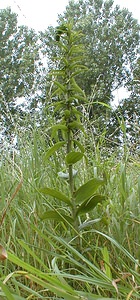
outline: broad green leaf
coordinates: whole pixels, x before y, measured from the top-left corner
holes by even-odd
[[[99,104],[105,107],[107,107],[107,108],[112,110],[112,107],[109,105],[103,102],[98,101],[95,101],[91,103],[94,104]]]
[[[62,57],[62,60],[67,68],[68,64],[69,66],[69,61],[64,57]]]
[[[65,105],[65,101],[64,100],[60,100],[62,101],[53,102],[53,106],[54,108],[58,106],[60,104]],[[48,107],[52,108],[52,102],[51,104],[46,107]]]
[[[69,55],[73,55],[74,53],[78,54],[76,53],[81,52],[82,48],[81,50],[82,46],[82,44],[74,45],[76,44],[72,45],[69,51]],[[80,56],[81,59],[84,57]],[[80,49],[79,50],[79,48],[80,48]],[[77,57],[76,56],[76,58],[77,58]],[[79,57],[78,58],[79,60]]]
[[[47,188],[42,188],[38,190],[40,191],[40,192],[46,195],[52,196],[63,202],[68,203],[66,204],[71,205],[71,203],[69,199],[66,195],[59,191],[55,189]]]
[[[77,107],[72,107],[72,111],[74,115],[81,117],[83,117],[83,114],[79,111],[77,111],[79,110],[75,108]],[[70,97],[73,99],[74,101],[74,97]]]
[[[85,96],[84,92],[79,86],[76,82],[74,78],[72,78],[72,83],[73,87],[76,92],[80,93]]]
[[[66,119],[70,117],[71,113],[70,110],[66,109],[64,111],[64,115]]]
[[[59,41],[59,44],[61,48],[63,48],[67,53],[68,51],[68,47]]]
[[[60,129],[61,130],[67,131],[67,126],[62,124],[58,124],[51,127],[52,132],[53,131],[55,130],[56,131]]]
[[[62,94],[62,89],[61,91],[58,87],[51,95],[51,98],[55,96],[55,95],[59,96],[58,95]],[[52,104],[51,105],[52,107]],[[54,103],[54,105],[55,105],[55,104]]]
[[[89,101],[84,97],[79,94],[76,94],[75,98],[79,100],[83,103],[87,103],[87,105],[89,105]]]
[[[62,130],[60,131],[65,132],[67,131],[67,126],[62,124],[58,124],[51,127],[52,132],[51,135],[52,138],[54,138],[56,137],[56,132],[58,132],[58,130]]]
[[[75,221],[70,217],[60,212],[60,213],[56,211],[46,211],[45,213],[40,216],[41,220],[52,220],[50,219],[55,220],[61,222],[61,221],[64,222],[65,220],[71,224]]]
[[[83,69],[79,69],[79,70],[72,73],[71,76],[72,77],[74,77],[80,74],[82,74],[80,73],[84,70]]]
[[[65,159],[67,164],[72,165],[70,164],[74,164],[80,160],[81,160],[84,154],[81,152],[70,151],[72,152],[68,153]]]
[[[76,128],[81,129],[82,132],[85,133],[83,125],[79,122],[75,121],[72,122],[67,125],[72,129],[74,128],[75,129]]]
[[[83,202],[87,200],[94,195],[95,191],[99,188],[98,187],[103,185],[104,184],[104,180],[99,179],[95,178],[94,178],[90,180],[86,183],[81,186],[80,187],[75,193],[75,200],[77,204],[83,203]]]
[[[46,153],[45,156],[45,160],[46,160],[52,155],[60,148],[66,143],[63,141],[62,142],[58,142],[51,147]]]
[[[75,57],[71,58],[71,61],[70,70],[73,65],[75,62],[75,69],[80,69],[81,66],[81,68],[85,66],[80,64],[80,63],[83,58],[83,55],[79,55],[77,56],[73,56]]]
[[[66,92],[66,87],[58,82],[59,81],[54,81],[54,84],[58,86],[63,92]]]
[[[77,210],[77,215],[81,215],[89,212],[95,208],[97,204],[103,202],[101,201],[105,200],[105,197],[101,195],[96,195],[91,198],[83,202],[79,208]]]

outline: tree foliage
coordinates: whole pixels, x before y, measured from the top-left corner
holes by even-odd
[[[129,82],[137,55],[139,40],[139,26],[137,21],[133,18],[131,13],[126,9],[122,9],[118,6],[114,6],[112,0],[108,1],[86,0],[70,1],[63,15],[59,16],[59,22],[70,19],[74,20],[75,29],[83,31],[83,39],[82,41],[85,47],[86,55],[83,59],[83,63],[89,68],[89,72],[79,77],[80,85],[89,96],[94,91],[97,99],[101,101],[102,100],[107,103],[111,100],[111,92],[119,87],[123,84],[127,84]],[[52,60],[52,51],[49,55],[49,48],[50,38],[48,32],[43,36],[46,40],[47,50],[48,55]]]
[[[28,102],[34,92],[36,88],[35,83],[37,80],[38,75],[37,70],[38,69],[37,65],[39,60],[39,56],[37,42],[38,37],[34,31],[25,26],[18,26],[17,21],[17,15],[12,12],[10,8],[1,10],[0,16],[0,47],[1,81],[1,92],[2,118],[2,123],[7,133],[13,130],[13,119],[23,118],[26,116],[24,108],[24,112],[18,104],[17,106],[17,100],[24,98],[27,106],[26,98]]]
[[[56,28],[52,26],[47,28],[46,32],[40,32],[39,36],[32,30],[25,26],[18,26],[16,14],[11,12],[10,8],[1,11],[1,19],[0,28],[1,40],[0,44],[1,68],[1,84],[2,122],[5,132],[11,132],[14,128],[13,124],[19,120],[24,122],[25,116],[39,108],[39,119],[44,129],[48,117],[46,114],[46,108],[50,103],[50,95],[54,88],[55,74],[52,80],[49,74],[49,69],[62,69],[64,61],[56,59],[61,55],[60,50],[57,44],[61,36],[65,30],[63,24],[69,20],[73,20],[74,30],[82,32],[81,42],[84,46],[85,54],[80,57],[80,63],[88,68],[88,72],[87,70],[81,74],[76,73],[76,81],[79,87],[86,93],[88,100],[88,106],[87,113],[90,119],[92,119],[97,136],[104,131],[107,139],[116,139],[117,143],[121,141],[120,136],[121,128],[116,115],[124,119],[128,124],[128,118],[131,125],[128,127],[129,135],[134,136],[130,120],[135,120],[136,113],[138,115],[139,108],[135,112],[135,108],[139,102],[139,60],[138,56],[139,48],[139,31],[140,27],[137,21],[127,9],[120,9],[120,7],[114,5],[112,0],[80,0],[76,1],[70,0],[66,10],[58,19],[58,29],[56,37]],[[120,105],[114,113],[105,106],[98,103],[103,102],[106,104],[111,104],[113,99],[113,91],[118,89],[124,85],[130,92],[130,97],[121,101]],[[24,99],[23,107],[17,104],[17,99]],[[52,101],[58,100],[59,95],[54,94]],[[39,55],[41,52],[46,69],[42,65],[42,61]],[[77,47],[79,46],[77,41]]]

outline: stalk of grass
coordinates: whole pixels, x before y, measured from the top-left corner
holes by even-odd
[[[6,216],[6,222],[3,223],[2,234],[2,242],[8,247],[10,251],[14,251],[18,257],[22,257],[29,265],[32,264],[36,266],[36,270],[44,267],[36,257],[41,258],[44,265],[47,263],[50,270],[52,269],[51,265],[51,261],[54,257],[58,257],[58,262],[62,267],[64,258],[68,266],[72,264],[77,273],[81,267],[75,258],[71,259],[70,258],[76,255],[74,250],[66,247],[66,243],[60,246],[59,236],[66,236],[66,232],[62,232],[62,227],[58,229],[58,225],[54,224],[53,231],[53,235],[58,234],[57,242],[53,243],[52,239],[44,239],[48,235],[46,231],[46,227],[51,229],[52,225],[40,222],[38,215],[38,213],[41,209],[40,204],[46,201],[44,196],[37,192],[38,190],[38,185],[32,176],[31,178],[32,171],[24,169],[24,160],[29,159],[29,156],[26,157],[24,151],[21,163],[24,180],[22,188],[24,192],[17,194],[12,206]],[[117,240],[120,241],[119,245],[123,244],[127,245],[126,240],[124,244],[124,237],[123,232],[129,231],[129,242],[131,246],[128,253],[123,250],[114,243],[113,246],[108,248],[110,253],[111,265],[114,270],[113,261],[117,262],[118,268],[116,276],[115,278],[119,280],[117,284],[121,291],[120,297],[137,297],[139,300],[139,274],[135,270],[135,266],[139,271],[139,267],[137,259],[139,256],[139,245],[138,241],[139,233],[139,222],[134,222],[139,219],[138,193],[138,166],[127,163],[127,170],[125,180],[127,180],[127,185],[129,186],[128,195],[125,200],[125,208],[128,204],[128,213],[131,208],[132,218],[129,214],[129,222],[133,225],[133,230],[131,230],[128,221],[125,224],[124,220],[128,220],[123,218],[121,221],[124,227],[119,227],[118,230]],[[105,203],[104,208],[106,212],[110,204],[109,224],[107,228],[102,222],[96,224],[96,228],[101,232],[100,228],[107,234],[108,228],[114,241],[115,229],[115,221],[119,224],[122,207],[119,203],[119,197],[120,175],[121,177],[120,167],[121,161],[114,166],[110,173],[110,179],[106,188],[109,194],[110,202]],[[76,285],[81,287],[81,294],[83,289],[83,285],[87,280],[86,290],[91,290],[88,285],[94,285],[99,286],[98,283],[100,283],[100,288],[96,289],[96,293],[102,294],[106,297],[107,292],[102,281],[93,281],[90,279],[91,275],[91,270],[86,271],[88,275],[84,278],[77,274],[80,278],[74,277],[76,274],[71,274],[60,269],[65,274],[58,276],[74,282],[80,282]],[[11,183],[11,167],[7,164],[2,166],[2,171],[4,175],[6,183]],[[8,260],[3,266],[4,274],[1,269],[2,279],[3,281],[7,273],[14,269],[14,265],[12,261]],[[22,246],[24,245],[17,242],[17,237],[25,239],[26,244],[30,244],[30,249],[37,255],[33,257],[28,248],[27,250]],[[99,236],[98,232],[95,238],[90,229],[89,232],[85,231],[84,235],[88,236],[87,245],[90,238],[94,244]],[[101,253],[99,247],[96,247],[96,255],[95,252],[95,247],[93,247],[93,254],[98,260],[99,252]],[[110,164],[112,167],[112,157],[106,163],[106,171],[110,172]],[[133,274],[124,279],[122,279],[120,273],[128,273]],[[98,163],[98,168],[102,171],[103,167],[101,162],[94,161],[95,167]],[[94,216],[99,217],[100,212],[100,208],[97,208],[94,212]],[[31,225],[34,221],[38,226],[39,232],[37,232],[37,228],[33,230]],[[16,184],[17,176],[16,171],[14,170],[12,179]],[[7,184],[1,186],[5,189],[4,193],[6,194],[9,187]],[[54,179],[50,169],[49,174],[50,182],[54,180]],[[31,291],[26,291],[26,284],[23,284],[26,294],[31,295]],[[21,284],[20,277],[15,281],[15,285]],[[34,203],[33,190],[37,201],[34,208]],[[115,288],[112,287],[112,294],[114,288],[115,298],[116,294]],[[137,257],[134,259],[130,251]],[[128,281],[130,281],[126,288],[124,286]],[[107,238],[105,235],[103,243],[104,243]],[[31,170],[33,165],[28,165]],[[132,276],[136,279],[133,283]],[[41,169],[45,171],[45,166]],[[59,179],[56,184],[60,184]],[[34,153],[29,154],[33,157]],[[44,236],[40,233],[45,232]],[[63,249],[62,253],[58,252]],[[73,255],[69,255],[72,251]],[[124,269],[120,269],[122,265]],[[89,275],[89,283],[87,278]],[[103,214],[103,208],[101,208],[102,212]],[[33,161],[33,158],[29,161]],[[29,181],[29,178],[33,179]],[[98,267],[100,271],[99,264]],[[110,291],[110,286],[108,288]]]
[[[95,295],[97,296],[97,286],[99,294],[103,294],[107,296],[108,293],[114,297],[123,297],[128,294],[133,290],[133,295],[139,299],[140,299],[138,288],[140,281],[140,277],[138,273],[134,270],[130,269],[130,274],[124,272],[118,271],[118,277],[113,281],[108,274],[103,272],[86,258],[81,254],[73,247],[63,239],[57,236],[52,235],[50,232],[48,237],[41,232],[36,228],[35,230],[47,240],[55,245],[55,243],[59,243],[60,247],[64,246],[60,255],[53,264],[52,271],[44,272],[40,271],[42,265],[47,271],[46,265],[45,267],[40,259],[36,257],[35,253],[24,243],[19,242],[26,250],[30,255],[37,259],[40,265],[39,269],[37,269],[19,259],[14,254],[8,253],[9,259],[12,263],[16,264],[23,269],[28,272],[24,274],[20,273],[28,279],[32,281],[43,288],[47,288],[48,290],[65,299],[80,299],[80,296],[82,296],[86,299],[95,299]],[[134,264],[138,263],[136,259],[124,248],[112,238],[100,232],[95,231],[95,233],[99,234],[104,237],[108,240],[124,254],[130,262]],[[67,271],[59,270],[59,260],[63,261],[66,259],[73,268]],[[73,290],[72,285],[75,285],[76,281],[81,288],[81,290]],[[96,293],[91,292],[94,286],[95,287]],[[117,293],[114,287],[114,281],[117,288]],[[129,278],[130,282],[126,282],[125,278]],[[76,275],[74,270],[78,270]],[[53,239],[56,242],[52,242]],[[90,286],[90,292],[88,291]],[[9,276],[8,280],[11,278]],[[70,282],[68,285],[68,280]],[[104,299],[103,297],[100,298]]]

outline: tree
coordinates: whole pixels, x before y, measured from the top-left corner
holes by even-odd
[[[108,95],[110,99],[111,92],[122,85],[129,82],[137,55],[139,42],[139,31],[140,27],[137,21],[133,18],[131,13],[126,9],[121,9],[118,5],[114,8],[112,0],[106,1],[100,0],[79,0],[78,2],[70,1],[65,13],[59,19],[66,19],[70,18],[74,19],[76,28],[82,30],[85,36],[83,40],[87,53],[85,61],[89,69],[89,74],[86,73],[83,87],[88,95],[91,95],[92,87],[94,87],[99,79],[99,89],[101,89],[99,98],[105,99]]]
[[[113,99],[113,91],[122,86],[127,86],[131,80],[137,57],[139,42],[139,31],[140,27],[137,21],[127,9],[121,9],[118,5],[114,7],[112,0],[107,1],[99,0],[81,0],[77,1],[70,1],[64,13],[59,16],[58,23],[72,19],[74,23],[75,30],[81,30],[83,34],[82,44],[83,43],[87,54],[81,58],[81,62],[88,67],[89,71],[81,75],[77,76],[77,81],[80,86],[85,92],[89,99],[91,105],[90,116],[96,119],[100,117],[99,125],[103,127],[106,113],[106,106],[101,107],[97,104],[92,105],[92,102],[97,101],[101,101],[105,103],[110,104]],[[43,44],[43,51],[47,54],[51,68],[55,63],[55,59],[59,53],[57,47],[52,43],[54,36],[54,30],[51,26],[44,34],[43,32],[41,36]]]
[[[135,63],[133,68],[133,72],[130,80],[127,85],[128,90],[129,94],[128,98],[122,99],[119,104],[117,108],[112,112],[111,117],[107,124],[107,138],[109,138],[111,143],[112,141],[117,143],[118,145],[123,142],[125,143],[131,153],[132,154],[136,153],[139,151],[140,139],[140,123],[139,119],[140,113],[140,59],[138,58]],[[115,141],[114,141],[114,137],[115,137]]]
[[[37,35],[34,31],[25,26],[18,26],[17,21],[17,15],[12,12],[10,8],[1,10],[0,15],[0,47],[1,81],[1,101],[2,115],[1,120],[3,127],[3,131],[8,134],[14,130],[14,123],[20,120],[20,121],[24,119],[27,113],[27,106],[30,105],[37,89],[37,82],[39,75],[38,67],[40,61],[39,54],[38,39]],[[23,111],[22,106],[17,104],[18,99],[24,100],[24,109]]]

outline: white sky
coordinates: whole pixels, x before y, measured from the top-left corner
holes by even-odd
[[[12,11],[17,13],[19,17],[19,24],[26,25],[35,29],[36,30],[44,30],[50,25],[56,25],[57,16],[59,13],[63,13],[64,10],[69,1],[67,0],[0,0],[0,9],[6,8],[7,6],[11,6],[12,10]],[[129,9],[133,14],[134,17],[140,20],[140,0],[114,0],[114,4],[118,4],[122,7],[120,8],[125,7]]]

